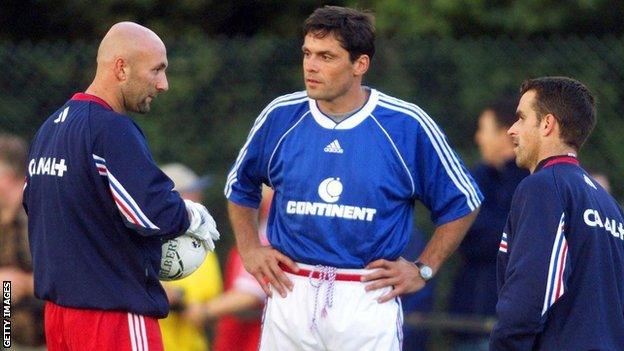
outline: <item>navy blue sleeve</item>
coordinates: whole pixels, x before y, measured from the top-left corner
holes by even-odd
[[[431,119],[427,118],[418,131],[416,157],[416,182],[417,196],[431,212],[432,221],[438,226],[465,216],[479,207],[483,197],[473,178],[457,155],[451,148],[447,141],[446,137],[439,128]]]
[[[152,157],[144,136],[136,124],[125,116],[111,113],[107,115],[94,117],[93,125],[95,142],[92,158],[93,164],[100,176],[104,178],[108,185],[112,197],[126,226],[137,231],[143,235],[170,236],[185,232],[190,224],[185,204],[177,192],[173,191],[173,183],[158,167]]]
[[[502,174],[502,177],[508,177],[508,179],[501,178],[501,175],[485,165],[479,165],[472,173],[484,196],[483,202],[478,215],[460,245],[460,249],[464,256],[470,261],[478,261],[482,262],[489,261],[495,262],[497,250],[501,236],[509,211],[512,195],[514,193],[517,183],[511,182],[511,176],[506,173]]]
[[[490,350],[532,350],[536,335],[542,331],[549,310],[553,305],[565,292],[567,279],[571,270],[567,252],[567,242],[565,236],[566,217],[561,199],[550,171],[543,171],[524,180],[519,186],[514,197],[508,221],[499,250],[499,271],[499,289],[499,297],[496,309],[498,320],[491,335]]]

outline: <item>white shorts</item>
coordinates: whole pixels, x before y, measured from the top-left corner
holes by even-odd
[[[302,270],[298,274],[286,273],[293,283],[293,290],[284,298],[273,288],[273,297],[268,299],[264,314],[261,340],[259,350],[267,351],[324,350],[357,351],[402,350],[402,329],[403,317],[401,303],[399,298],[380,304],[376,299],[391,290],[390,287],[369,292],[365,291],[365,284],[359,281],[359,276],[373,271],[362,269],[344,269],[298,264]]]

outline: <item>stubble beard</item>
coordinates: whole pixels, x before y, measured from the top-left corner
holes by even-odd
[[[137,111],[134,111],[141,114],[145,114],[149,112],[151,107],[150,108],[150,103],[146,100],[148,99],[147,97],[145,98],[137,104]]]
[[[144,94],[145,97],[141,98],[142,92],[137,92],[132,85],[129,90],[122,90],[124,105],[125,110],[141,114],[147,114],[150,110],[150,104],[147,100],[149,95]]]

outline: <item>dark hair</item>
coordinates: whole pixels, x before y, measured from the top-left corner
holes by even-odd
[[[8,134],[0,134],[0,164],[3,164],[9,168],[15,175],[20,177],[26,175],[26,168],[28,149],[26,142],[22,139],[16,136]]]
[[[509,129],[513,125],[517,119],[516,115],[516,111],[518,103],[518,99],[507,97],[501,97],[488,103],[483,111],[492,111],[494,115],[495,121],[499,128]]]
[[[571,78],[565,77],[540,77],[542,78],[531,79],[524,82],[521,87],[521,95],[533,89],[536,93],[536,102],[534,107],[537,113],[538,122],[547,114],[552,114],[561,126],[561,136],[564,142],[578,151],[590,134],[596,123],[595,99],[587,87],[580,82]]]
[[[325,6],[315,10],[305,21],[303,27],[303,35],[305,36],[310,33],[317,37],[322,38],[329,34],[333,34],[340,43],[343,48],[349,52],[351,62],[353,62],[363,54],[368,55],[371,60],[375,52],[375,36],[374,17],[372,13],[368,12],[363,12],[350,8],[334,6]]]

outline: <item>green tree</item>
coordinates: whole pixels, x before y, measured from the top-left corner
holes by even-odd
[[[544,0],[508,0],[504,1],[480,0],[363,0],[347,2],[349,5],[372,9],[376,14],[379,32],[386,36],[417,36],[430,35],[444,37],[460,37],[485,35],[502,35],[514,37],[549,35],[592,34],[596,35],[619,34],[624,33],[624,3],[605,0],[574,0],[566,1]]]

